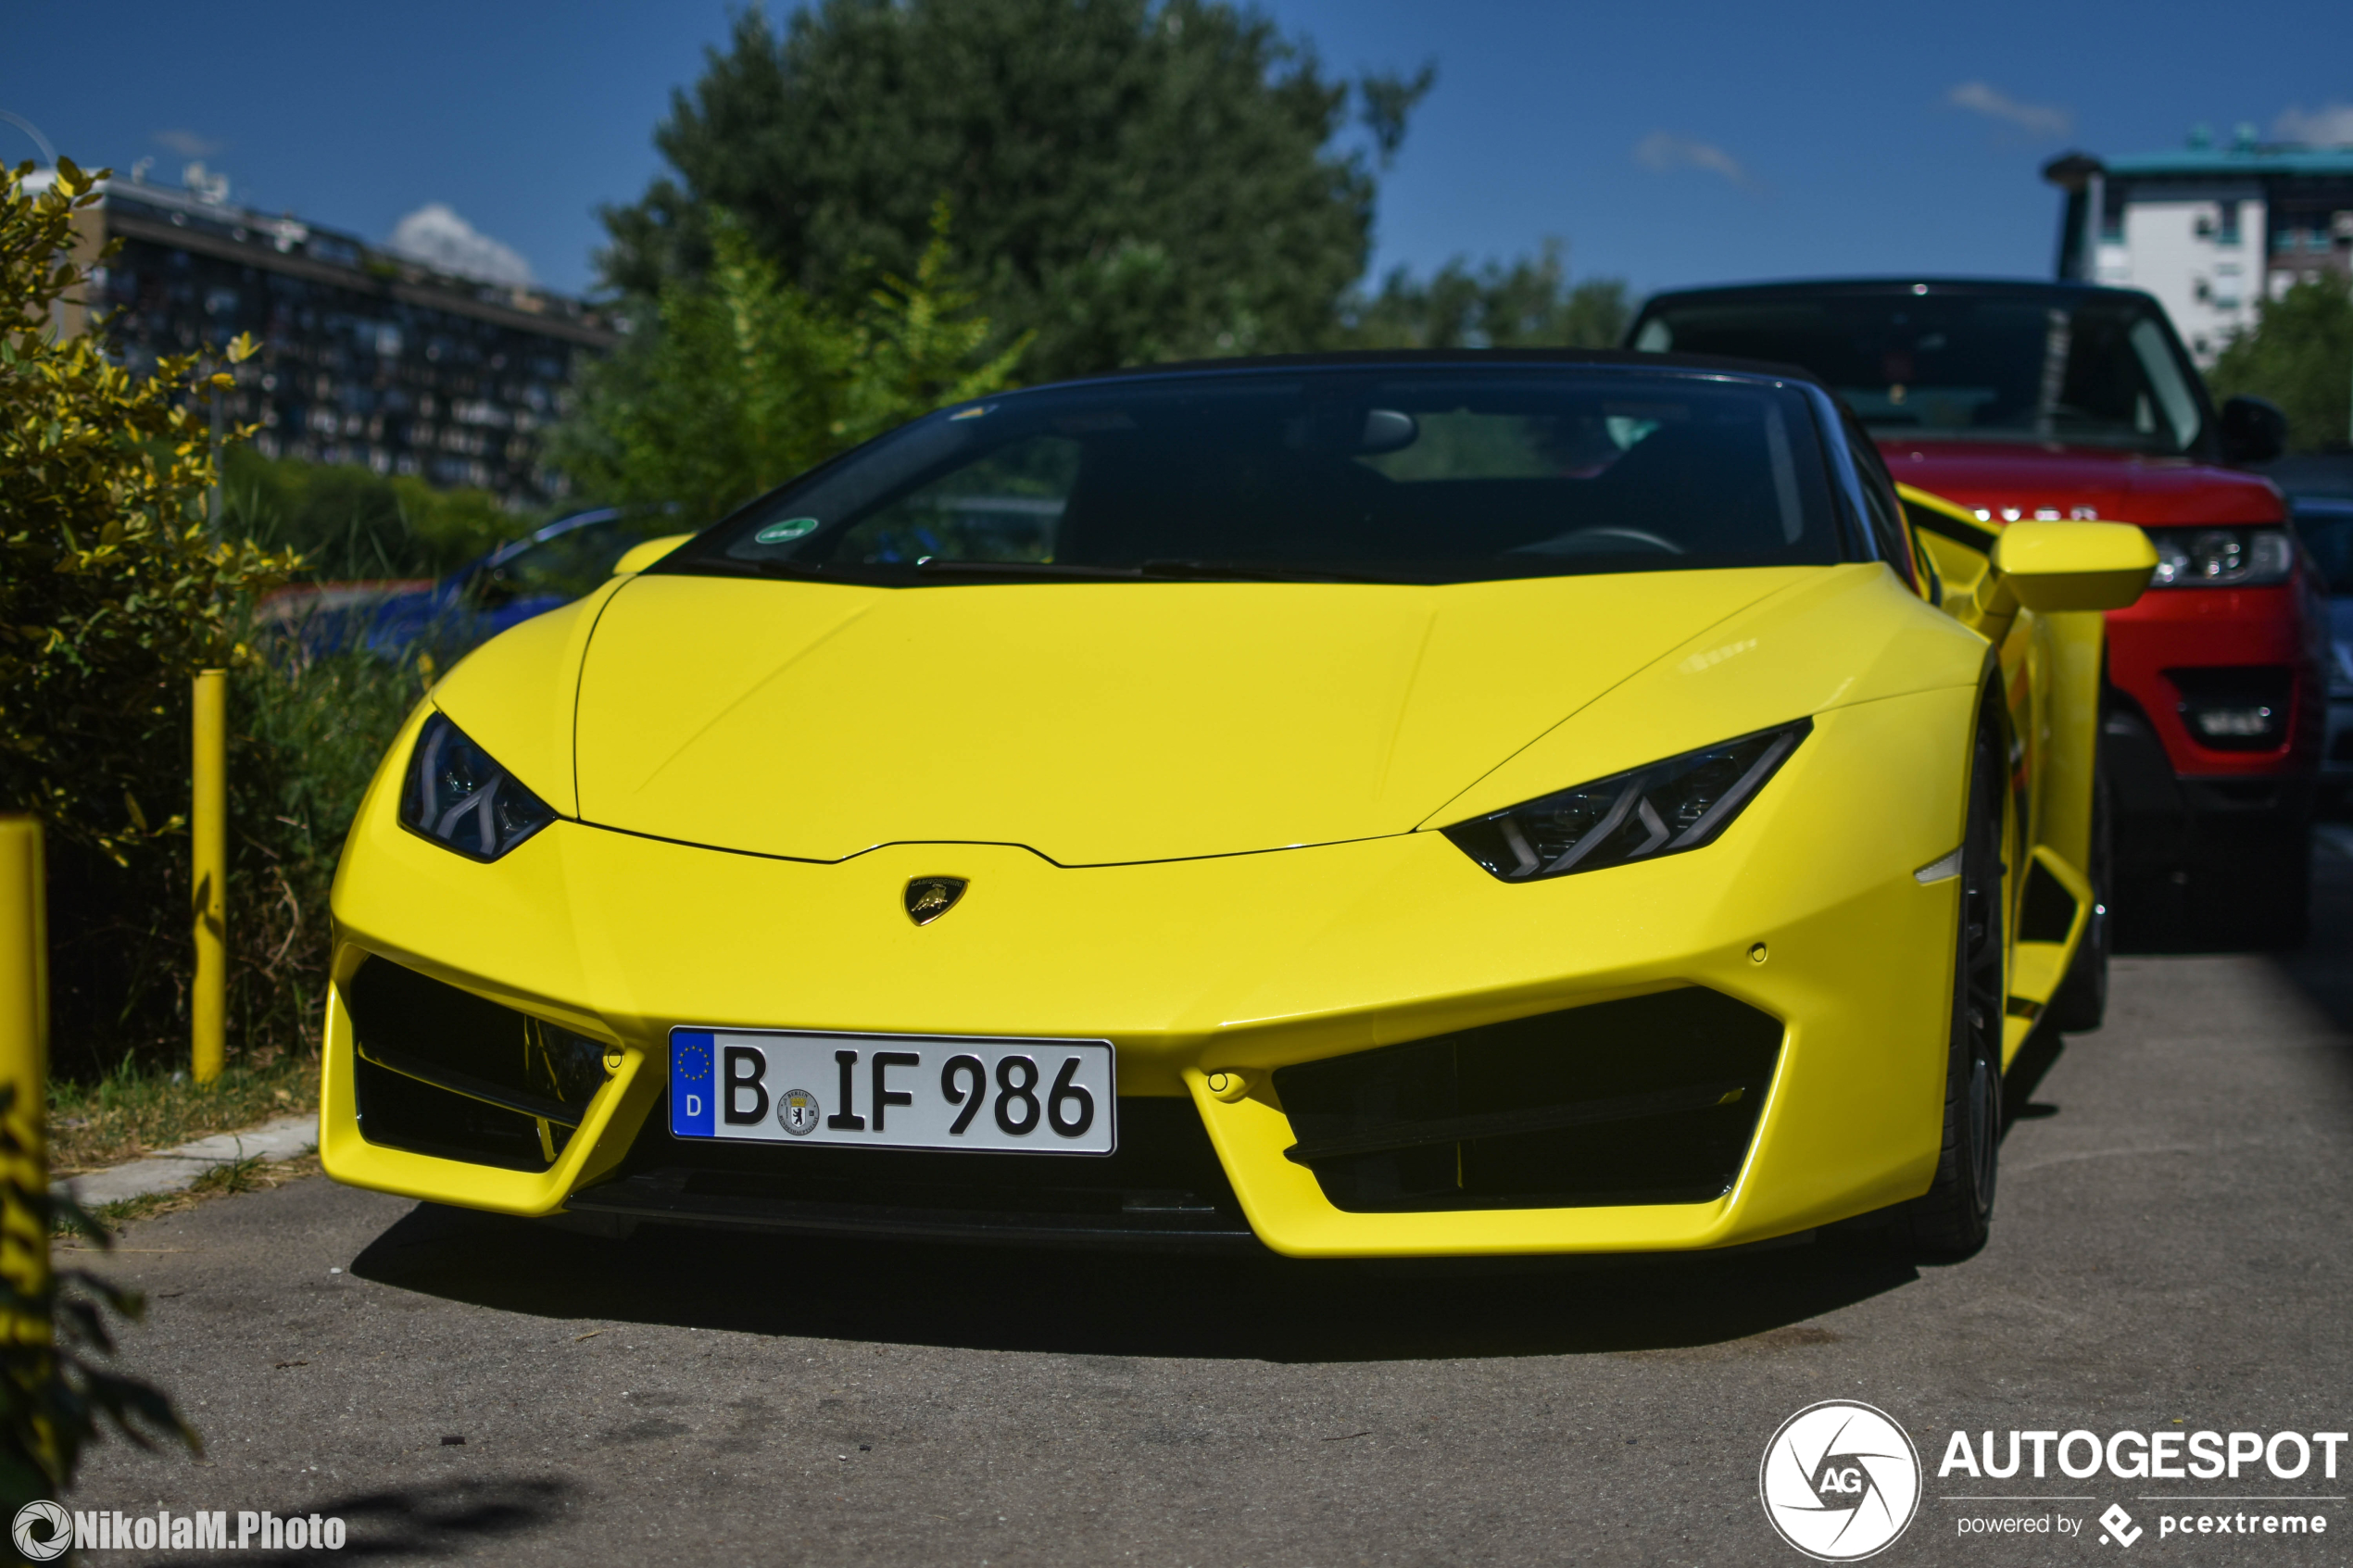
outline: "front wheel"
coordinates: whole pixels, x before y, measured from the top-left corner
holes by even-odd
[[[1997,732],[1988,724],[1982,726],[1974,748],[1959,898],[1942,1142],[1935,1177],[1928,1193],[1898,1210],[1896,1235],[1901,1245],[1931,1258],[1957,1259],[1977,1251],[1987,1239],[1995,1190],[2002,1116],[2002,1042],[2007,997],[2002,849],[2003,837],[2002,753]]]

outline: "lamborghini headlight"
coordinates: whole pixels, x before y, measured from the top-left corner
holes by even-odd
[[[445,717],[435,713],[424,724],[409,760],[398,814],[403,825],[459,853],[482,861],[494,860],[554,820],[556,814]]]
[[[1812,728],[1809,718],[1562,791],[1446,828],[1445,835],[1499,880],[1523,882],[1655,859],[1711,844],[1755,796]]]

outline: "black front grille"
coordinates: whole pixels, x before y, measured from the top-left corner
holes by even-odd
[[[550,1166],[607,1076],[602,1045],[383,959],[371,957],[341,989],[356,1036],[354,1080],[360,1132],[369,1141],[442,1157],[534,1172]]]
[[[938,1152],[674,1138],[665,1103],[652,1110],[615,1180],[573,1195],[569,1209],[646,1220],[774,1231],[977,1241],[1258,1248],[1196,1111],[1186,1098],[1120,1098],[1116,1151],[1105,1157]]]
[[[1299,1142],[1288,1154],[1313,1171],[1327,1199],[1345,1211],[1386,1211],[1707,1202],[1729,1190],[1744,1158],[1781,1048],[1782,1024],[1768,1015],[1711,990],[1689,988],[1557,1012],[1276,1071],[1273,1081]]]

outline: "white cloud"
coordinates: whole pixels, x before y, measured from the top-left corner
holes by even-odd
[[[1736,158],[1720,147],[1708,143],[1658,130],[1644,137],[1632,150],[1635,163],[1655,172],[1669,172],[1680,168],[1693,168],[1719,175],[1733,184],[1745,187],[1751,182],[1747,171]]]
[[[2315,146],[2353,145],[2353,104],[2337,102],[2308,114],[2300,105],[2291,107],[2274,119],[2273,133],[2278,140]]]
[[[169,152],[188,158],[204,158],[224,150],[225,144],[183,128],[174,128],[153,132],[152,141]]]
[[[446,204],[430,203],[403,217],[394,229],[387,246],[391,250],[446,271],[495,283],[527,286],[535,281],[528,260],[515,249],[481,232]]]
[[[2008,124],[2036,136],[2065,137],[2073,130],[2072,115],[2066,109],[2053,106],[2031,104],[2015,99],[1982,80],[1963,82],[1948,90],[1946,103]]]

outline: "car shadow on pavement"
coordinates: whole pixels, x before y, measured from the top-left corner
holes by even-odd
[[[1768,1335],[1767,1346],[1835,1338],[1828,1330],[1793,1326],[1917,1279],[1913,1264],[1884,1250],[1840,1240],[1685,1257],[1366,1263],[874,1242],[648,1227],[627,1241],[600,1240],[521,1221],[422,1204],[380,1236],[351,1265],[357,1277],[423,1294],[552,1319],[641,1322],[781,1336],[997,1349],[1302,1361],[1405,1360],[1644,1350],[1728,1345]]]
[[[396,1560],[473,1555],[501,1540],[545,1529],[562,1516],[578,1486],[560,1477],[459,1481],[372,1489],[318,1500],[305,1513],[345,1520],[348,1538],[334,1554],[342,1560]],[[252,1568],[320,1560],[318,1550],[260,1550],[258,1537],[243,1550],[233,1545],[220,1555],[189,1560],[194,1563]],[[235,1519],[229,1520],[233,1543]]]

